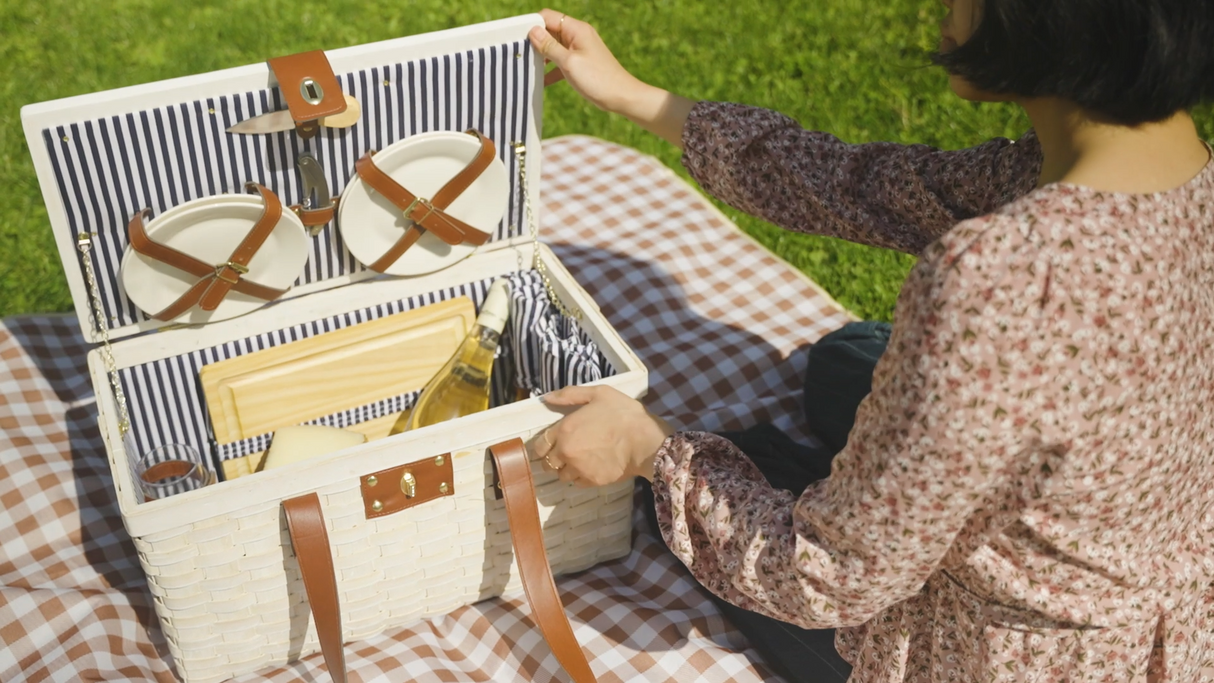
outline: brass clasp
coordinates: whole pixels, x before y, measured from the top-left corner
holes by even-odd
[[[240,275],[248,274],[249,270],[246,266],[231,261],[221,264],[215,265],[215,278],[234,285],[238,282],[239,277],[230,279],[223,276],[223,272],[226,268],[230,268]]]
[[[364,513],[367,519],[396,513],[434,500],[441,497],[455,494],[455,487],[451,453],[447,453],[396,466],[360,477],[360,486],[364,507]],[[397,482],[403,495],[398,495],[390,491],[382,491],[380,484]]]
[[[405,218],[411,220],[416,224],[419,224],[431,215],[435,211],[435,207],[430,202],[430,200],[422,197],[416,197],[408,206],[403,213]],[[413,211],[419,204],[428,209],[427,213],[421,219],[413,219],[411,215]]]

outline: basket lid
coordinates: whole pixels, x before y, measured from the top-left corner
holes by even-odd
[[[357,99],[362,117],[349,128],[324,128],[306,140],[292,130],[262,134],[229,134],[227,128],[260,114],[288,109],[266,63],[23,106],[22,122],[81,328],[87,339],[96,337],[77,239],[85,233],[91,236],[90,255],[109,336],[116,338],[166,327],[137,306],[123,286],[122,261],[129,256],[128,222],[143,209],[150,209],[151,225],[178,206],[221,195],[243,195],[246,182],[258,183],[273,191],[285,206],[303,203],[306,190],[295,160],[308,153],[320,162],[331,196],[337,197],[358,181],[354,163],[370,150],[384,150],[423,132],[477,130],[495,143],[499,173],[495,176],[498,219],[476,217],[493,242],[529,234],[514,142],[538,153],[542,118],[543,60],[526,39],[530,28],[544,24],[537,14],[325,52],[344,94]],[[376,276],[346,244],[340,216],[306,239],[307,263],[283,298],[296,297]],[[539,153],[527,154],[527,175],[539,178]],[[527,186],[532,206],[539,207],[539,182]],[[420,275],[426,268],[411,271],[393,274]]]

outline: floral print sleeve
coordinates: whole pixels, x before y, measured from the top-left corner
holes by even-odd
[[[882,610],[919,592],[967,525],[992,523],[978,511],[996,509],[1001,519],[1014,519],[1025,493],[1041,470],[1045,445],[1025,425],[1029,408],[1014,397],[1034,385],[1026,335],[1040,314],[1040,294],[1048,287],[1047,272],[1029,235],[998,230],[999,219],[989,218],[964,223],[928,249],[912,272],[899,299],[894,332],[874,375],[872,394],[862,403],[846,448],[835,458],[831,477],[812,486],[799,497],[769,487],[755,466],[728,440],[706,433],[676,433],[661,446],[656,463],[655,493],[666,542],[705,587],[739,606],[808,628],[849,626],[866,622]],[[993,313],[975,320],[975,309]]]
[[[655,462],[654,492],[664,539],[704,586],[739,606],[806,627],[836,627],[839,652],[853,664],[851,683],[928,683],[936,681],[1214,683],[1214,403],[1214,160],[1185,186],[1153,194],[1107,193],[1064,183],[1049,184],[978,218],[961,222],[926,247],[900,293],[890,344],[875,369],[872,393],[862,402],[846,446],[835,458],[831,475],[797,495],[772,490],[746,456],[724,439],[705,433],[678,433],[665,440]]]
[[[1041,162],[1040,144],[1032,131],[1016,143],[1000,138],[966,150],[942,151],[926,146],[888,143],[848,144],[826,133],[804,130],[791,118],[769,110],[728,103],[700,102],[692,110],[683,131],[684,165],[705,190],[734,207],[791,230],[825,235],[916,254],[959,221],[981,216],[1029,192],[1036,184]]]

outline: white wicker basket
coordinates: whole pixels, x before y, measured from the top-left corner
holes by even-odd
[[[141,503],[118,426],[115,400],[102,356],[95,350],[88,358],[121,514],[137,549],[178,671],[188,682],[217,681],[267,666],[284,664],[319,649],[316,635],[282,510],[282,501],[313,492],[319,494],[332,550],[345,642],[357,640],[486,598],[519,590],[520,583],[502,501],[495,499],[487,447],[518,437],[527,439],[560,417],[536,399],[524,400],[454,421],[368,443],[324,458],[248,476],[157,501]],[[286,300],[243,317],[198,327],[130,337],[156,326],[123,310],[120,293],[106,291],[116,310],[108,324],[117,368],[129,368],[356,310],[510,273],[531,262],[536,248],[562,303],[585,313],[581,325],[616,371],[599,382],[636,397],[645,393],[648,373],[557,259],[507,221],[497,239],[466,260],[440,272],[418,278],[369,280],[365,273],[318,268],[311,281],[295,288]],[[62,191],[62,155],[74,154],[72,138],[86,121],[112,121],[115,126],[156,108],[178,107],[267,88],[267,68],[259,65],[26,107],[22,117],[83,330],[92,337],[84,282],[75,248],[75,236],[85,228],[98,234],[98,240],[115,239],[125,210],[116,199],[106,218],[83,226],[77,217],[86,212],[75,193]],[[629,552],[632,484],[582,491],[563,484],[532,463],[549,561],[555,573],[577,571]],[[327,53],[336,73],[349,73],[505,45],[515,45],[531,82],[514,87],[525,94],[525,120],[502,125],[506,138],[518,134],[529,148],[527,175],[539,178],[542,60],[525,48],[527,31],[542,20],[532,16]],[[367,519],[359,479],[373,472],[449,453],[453,469],[453,494],[383,517]],[[149,200],[116,178],[96,177],[96,193],[135,196],[130,202]],[[163,187],[154,190],[164,207],[171,192]],[[533,205],[538,206],[538,181],[528,187]],[[284,174],[280,193],[291,195],[290,179]],[[132,412],[160,407],[132,404]]]

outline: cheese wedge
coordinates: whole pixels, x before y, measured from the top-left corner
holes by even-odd
[[[271,469],[332,453],[367,442],[367,438],[364,434],[331,427],[316,425],[300,425],[281,428],[275,432],[263,464],[262,469]]]

